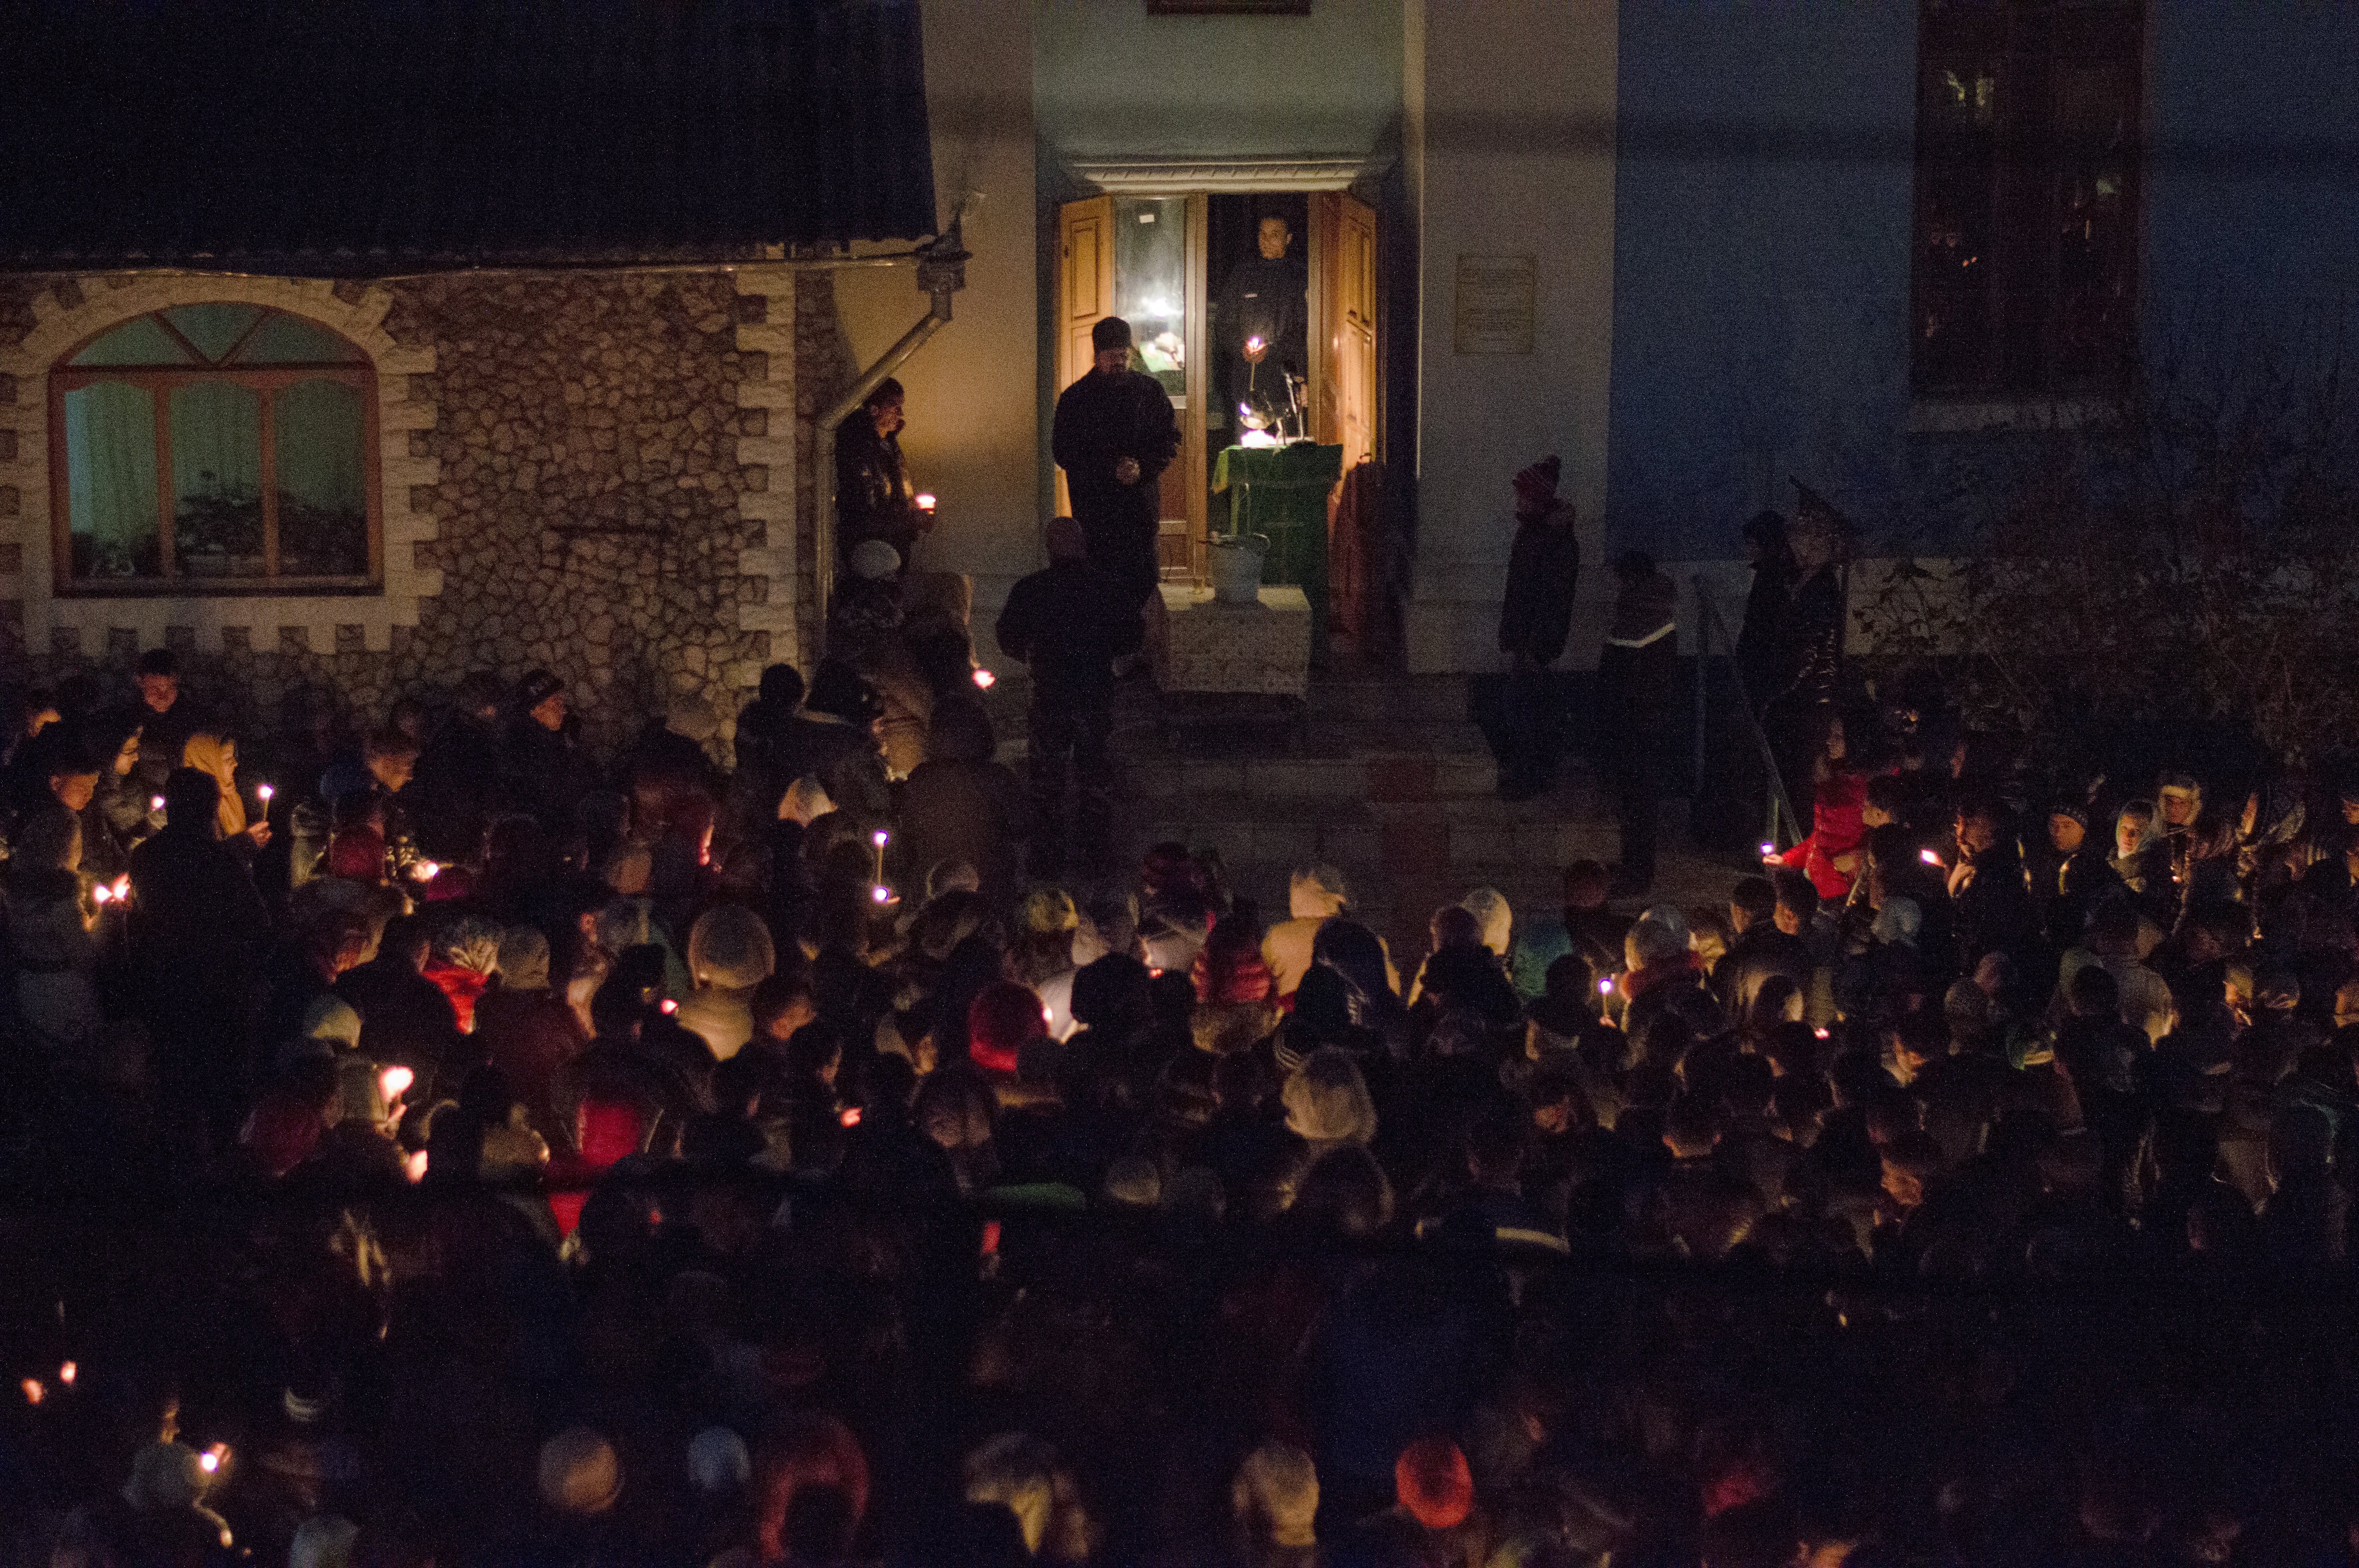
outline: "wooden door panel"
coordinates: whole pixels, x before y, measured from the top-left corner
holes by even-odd
[[[1090,372],[1094,358],[1090,334],[1097,320],[1111,311],[1114,298],[1113,200],[1108,195],[1064,204],[1060,210],[1060,254],[1058,304],[1060,341],[1057,388],[1060,392]],[[1071,514],[1070,496],[1062,469],[1056,470],[1056,505],[1059,513]]]

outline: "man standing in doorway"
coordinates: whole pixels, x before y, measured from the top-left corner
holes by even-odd
[[[1247,404],[1267,416],[1291,416],[1286,375],[1302,375],[1307,357],[1307,270],[1301,260],[1288,256],[1291,232],[1285,218],[1273,215],[1261,218],[1256,232],[1257,254],[1236,265],[1228,275],[1218,299],[1216,320],[1229,371],[1231,405]]]
[[[1108,316],[1093,327],[1093,370],[1062,392],[1053,416],[1052,446],[1055,461],[1065,470],[1072,510],[1085,541],[1088,563],[1107,578],[1134,610],[1149,607],[1159,578],[1156,549],[1159,514],[1158,480],[1178,451],[1180,439],[1170,398],[1154,376],[1127,369],[1132,336],[1127,321]]]

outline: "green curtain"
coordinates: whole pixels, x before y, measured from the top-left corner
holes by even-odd
[[[366,503],[363,398],[360,389],[342,381],[316,379],[300,382],[276,394],[273,406],[280,568],[287,575],[357,576],[367,572]]]
[[[179,570],[197,576],[258,575],[264,568],[261,481],[261,395],[258,389],[210,380],[172,388],[169,407],[175,547]]]
[[[157,457],[152,395],[145,389],[118,383],[101,383],[64,394],[69,479],[71,573],[76,579],[154,576],[159,573]]]

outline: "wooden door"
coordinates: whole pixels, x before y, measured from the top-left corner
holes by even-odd
[[[1060,210],[1060,261],[1058,299],[1060,347],[1056,389],[1060,393],[1091,371],[1094,360],[1091,336],[1094,323],[1115,309],[1112,197],[1101,196],[1064,204]],[[1060,514],[1071,514],[1071,501],[1061,468],[1056,477],[1057,507]]]
[[[1322,192],[1310,195],[1312,297],[1310,325],[1317,345],[1313,352],[1313,433],[1321,442],[1342,445],[1343,472],[1378,455],[1376,232],[1374,210],[1346,193]]]

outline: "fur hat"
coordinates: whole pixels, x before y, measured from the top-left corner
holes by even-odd
[[[538,1458],[538,1487],[544,1502],[555,1512],[586,1517],[599,1515],[611,1509],[622,1490],[623,1479],[618,1455],[609,1440],[587,1426],[575,1426],[557,1433],[542,1445]]]
[[[1395,1472],[1397,1492],[1404,1509],[1429,1530],[1446,1530],[1459,1525],[1472,1513],[1474,1498],[1471,1472],[1464,1455],[1455,1444],[1441,1438],[1426,1438],[1411,1443],[1397,1458]]]
[[[357,1050],[362,1032],[362,1019],[350,1003],[333,993],[322,993],[310,1003],[303,1017],[303,1034],[309,1040],[327,1042],[346,1051]]]
[[[1331,1045],[1312,1052],[1305,1060],[1300,1070],[1288,1078],[1281,1092],[1288,1129],[1312,1143],[1368,1142],[1376,1131],[1376,1114],[1363,1076],[1349,1054]]]
[[[768,929],[758,914],[737,904],[718,904],[698,917],[690,933],[688,961],[690,976],[700,982],[726,989],[745,990],[760,984],[776,969],[775,946]]]
[[[548,987],[551,957],[548,937],[538,928],[526,924],[504,928],[498,941],[497,970],[502,989],[512,990],[534,990]]]
[[[1279,1548],[1309,1548],[1315,1544],[1313,1523],[1320,1498],[1319,1478],[1311,1457],[1299,1449],[1280,1442],[1269,1442],[1247,1454],[1234,1476],[1232,1493],[1233,1511],[1241,1519],[1256,1516],[1267,1522],[1270,1543]]]

